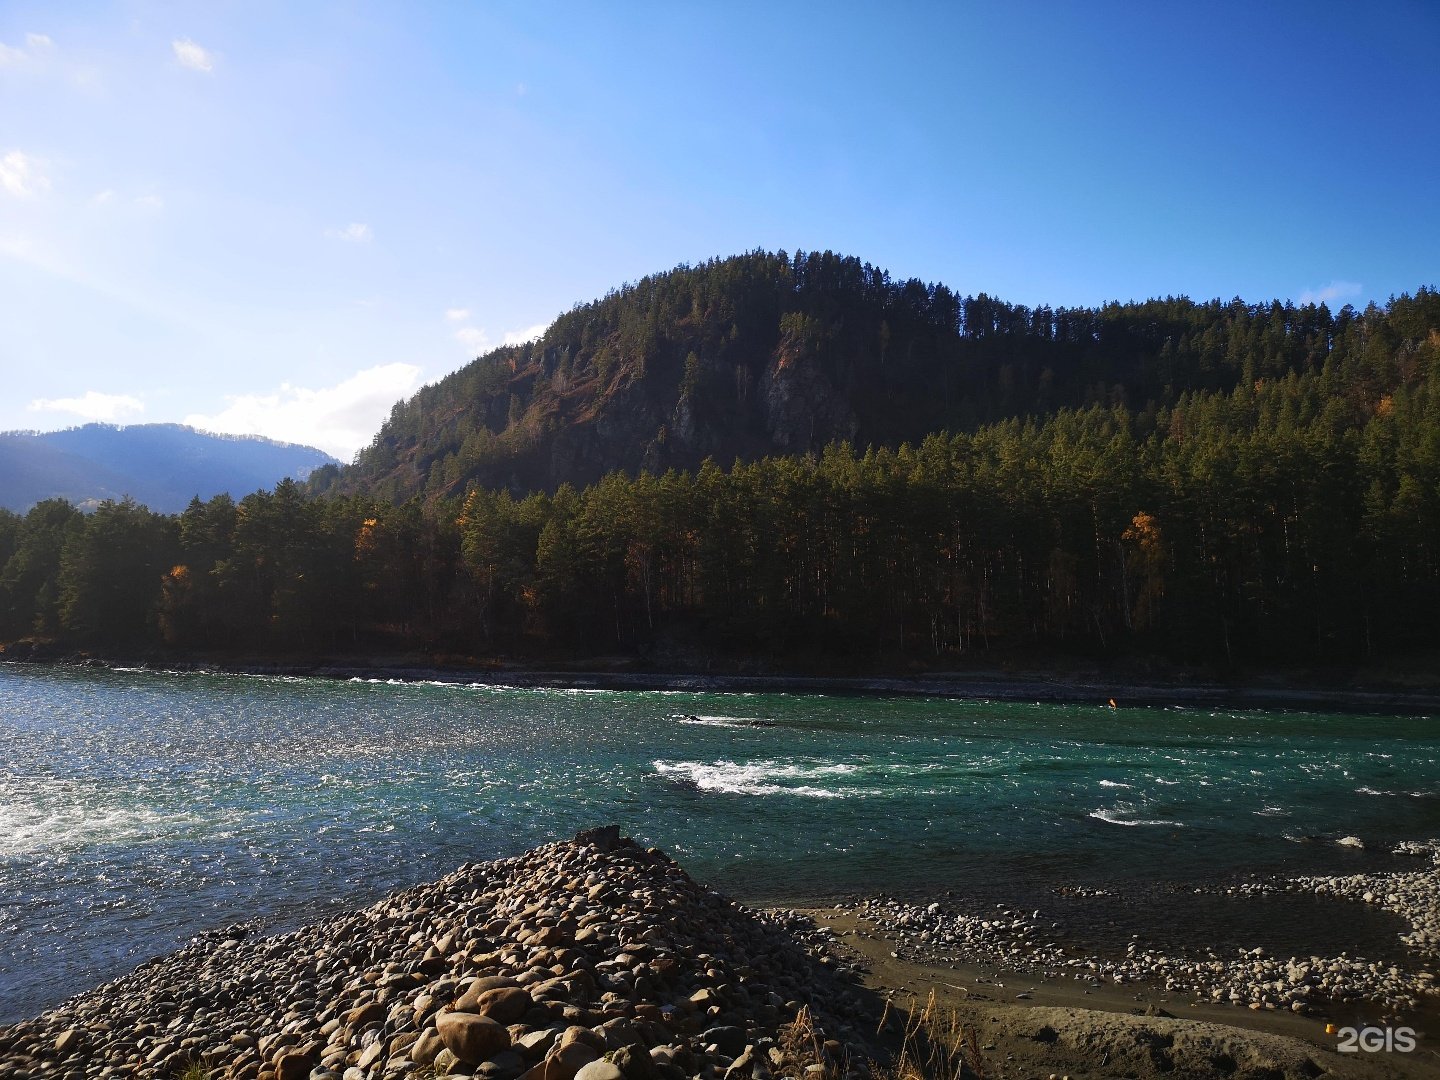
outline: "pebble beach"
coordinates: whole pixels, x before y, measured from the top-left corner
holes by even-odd
[[[434,883],[402,891],[370,907],[270,938],[252,937],[240,925],[198,938],[176,953],[0,1032],[0,1077],[90,1078],[195,1075],[250,1080],[343,1080],[420,1075],[472,1075],[494,1080],[683,1080],[688,1077],[838,1076],[863,1061],[862,1028],[872,1022],[853,981],[798,925],[742,907],[696,883],[667,856],[624,839],[610,826],[509,859],[464,866]]]

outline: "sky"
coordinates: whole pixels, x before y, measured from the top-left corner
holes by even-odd
[[[835,250],[909,277],[1020,303],[1074,306],[1173,295],[1356,305],[1440,283],[1440,85],[1435,78],[1440,5],[1433,2],[1045,3],[654,2],[582,3],[69,2],[5,0],[0,22],[0,430],[165,422],[316,445],[345,460],[372,440],[394,403],[497,345],[535,337],[557,314],[649,273],[750,250]]]

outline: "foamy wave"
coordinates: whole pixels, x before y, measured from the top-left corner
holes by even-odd
[[[1123,788],[1127,789],[1134,786],[1130,784],[1106,779],[1101,779],[1098,786],[1113,788]]]
[[[684,715],[678,718],[678,723],[692,725],[726,727],[731,728],[739,728],[763,726],[770,726],[774,723],[767,719],[755,717],[744,717],[720,715],[702,715]]]
[[[95,844],[122,845],[143,842],[167,836],[196,820],[189,815],[165,813],[151,808],[89,807],[76,803],[68,805],[20,805],[0,803],[0,857],[20,856],[41,851],[71,850]]]
[[[609,689],[520,685],[496,682],[466,681],[447,679],[430,679],[354,676],[346,681],[353,684],[408,688],[435,688],[469,692],[476,692],[584,695],[613,693]]]
[[[1133,808],[1122,809],[1100,808],[1090,812],[1087,816],[1107,823],[1130,827],[1135,826],[1167,826],[1184,827],[1184,823],[1179,821],[1167,819],[1148,819],[1124,817],[1124,813],[1133,812]]]
[[[786,794],[822,798],[838,798],[863,793],[856,791],[847,792],[808,784],[788,785],[777,781],[808,780],[854,773],[858,767],[852,764],[810,765],[789,764],[772,761],[762,761],[745,764],[727,761],[707,762],[690,761],[670,762],[658,760],[652,763],[658,775],[670,780],[691,785],[701,791],[754,795]]]
[[[1356,794],[1368,796],[1406,797],[1410,798],[1431,799],[1436,798],[1438,793],[1432,790],[1385,790],[1377,789],[1366,786],[1362,786],[1354,789]]]

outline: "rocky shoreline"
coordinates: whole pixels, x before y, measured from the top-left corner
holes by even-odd
[[[896,941],[897,954],[914,962],[938,965],[960,962],[1038,971],[1048,978],[1073,978],[1097,985],[1143,983],[1204,1002],[1322,1017],[1341,1006],[1368,1005],[1380,1010],[1379,1022],[1390,1022],[1440,1000],[1434,966],[1440,962],[1440,841],[1402,844],[1393,854],[1426,857],[1430,864],[1421,870],[1330,876],[1305,876],[1227,888],[1248,895],[1282,891],[1330,896],[1359,904],[1376,905],[1401,917],[1410,927],[1399,939],[1425,966],[1408,968],[1348,955],[1275,957],[1258,948],[1238,950],[1235,955],[1168,955],[1133,939],[1123,957],[1097,958],[1064,945],[1065,928],[1039,910],[1024,911],[1002,908],[982,914],[949,911],[939,903],[911,904],[875,897],[854,905],[854,912]]]
[[[403,891],[369,907],[272,938],[252,937],[242,925],[199,937],[179,951],[0,1032],[0,1078],[189,1076],[251,1080],[344,1080],[453,1075],[503,1080],[765,1080],[771,1077],[830,1080],[864,1072],[866,1033],[875,1031],[875,1002],[828,953],[811,925],[747,909],[696,883],[659,850],[641,848],[609,826],[508,859],[464,866],[438,881]]]

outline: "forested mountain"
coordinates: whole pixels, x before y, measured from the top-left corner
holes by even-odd
[[[178,513],[197,495],[206,499],[223,492],[239,497],[261,488],[269,489],[286,476],[304,480],[314,468],[335,463],[335,459],[317,449],[259,438],[213,435],[172,423],[122,426],[91,424],[49,433],[19,432],[0,433],[0,507],[23,512],[44,499],[61,498],[85,508],[127,496],[159,512]]]
[[[628,654],[655,661],[765,663],[773,669],[920,670],[1008,656],[1042,666],[1057,655],[1237,667],[1300,665],[1332,671],[1398,658],[1433,681],[1440,634],[1440,296],[1432,287],[1360,310],[1174,299],[1083,310],[1024,309],[888,278],[850,259],[756,254],[651,278],[561,316],[538,344],[500,350],[402,404],[356,467],[245,496],[193,500],[178,517],[108,501],[86,516],[62,500],[43,501],[23,516],[0,511],[0,642],[32,636],[85,646],[289,656],[421,650],[444,657],[566,658]]]
[[[460,496],[471,486],[523,492],[592,483],[610,471],[696,470],[707,457],[722,463],[817,451],[832,442],[895,447],[937,431],[972,431],[986,423],[1096,405],[1118,406],[1149,418],[1191,392],[1229,393],[1242,384],[1359,366],[1357,393],[1392,384],[1392,366],[1414,361],[1394,351],[1401,340],[1413,351],[1433,324],[1434,293],[1401,299],[1386,313],[1331,312],[1326,306],[1167,299],[1083,309],[1016,306],[986,296],[960,297],[944,286],[898,280],[860,260],[825,253],[755,253],[653,275],[558,317],[538,342],[495,350],[401,403],[352,468],[320,470],[311,488],[392,498]]]

